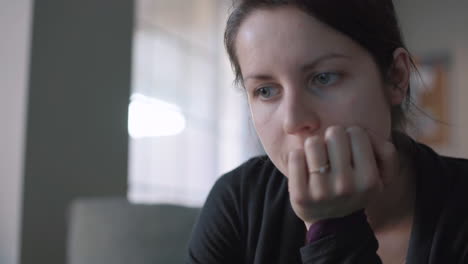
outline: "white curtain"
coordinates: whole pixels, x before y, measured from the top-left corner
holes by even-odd
[[[232,86],[233,76],[223,46],[223,33],[227,12],[227,2],[216,0],[138,0],[134,38],[132,95],[129,111],[129,185],[128,196],[131,201],[142,203],[171,203],[195,206],[201,206],[214,182],[220,175],[232,169],[250,157],[262,152],[261,147],[249,122],[248,109],[243,92]]]

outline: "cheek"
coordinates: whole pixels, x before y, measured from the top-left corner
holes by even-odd
[[[280,124],[277,117],[266,107],[258,106],[251,106],[251,115],[256,132],[265,149],[269,149],[271,142],[274,142],[279,137],[280,129]]]
[[[368,93],[365,95],[348,97],[347,104],[348,113],[347,119],[352,122],[350,125],[357,125],[369,130],[383,137],[388,138],[390,132],[391,120],[390,109],[386,100],[383,94],[378,92],[377,88],[375,88],[374,93]]]
[[[270,105],[259,102],[255,102],[249,101],[250,114],[256,129],[259,134],[262,133],[263,135],[263,131],[275,128],[278,124],[276,115],[274,107],[270,106]]]
[[[281,151],[281,147],[284,145],[283,142],[285,138],[282,127],[282,117],[277,114],[274,110],[267,107],[261,107],[263,106],[256,107],[250,106],[252,120],[256,131],[259,138],[264,148],[268,155],[274,162],[278,158],[277,155],[280,155]]]

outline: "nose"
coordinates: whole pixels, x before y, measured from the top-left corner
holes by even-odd
[[[311,98],[304,94],[298,93],[288,95],[286,100],[284,109],[285,113],[285,118],[283,123],[283,127],[284,131],[288,134],[300,136],[304,138],[311,135],[315,133],[319,130],[320,126],[320,119],[317,113]]]

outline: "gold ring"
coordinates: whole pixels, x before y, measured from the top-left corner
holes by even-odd
[[[326,173],[330,167],[329,163],[327,163],[327,164],[317,169],[309,171],[309,174],[316,174],[314,173],[322,174]]]

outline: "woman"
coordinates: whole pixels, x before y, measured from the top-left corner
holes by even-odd
[[[220,178],[212,189],[193,232],[189,247],[188,263],[371,263],[468,263],[468,194],[468,161],[440,156],[426,146],[415,142],[404,134],[412,61],[403,43],[391,0],[275,0],[243,0],[236,5],[228,21],[225,34],[225,43],[238,81],[246,91],[254,126],[268,156],[254,158]]]

